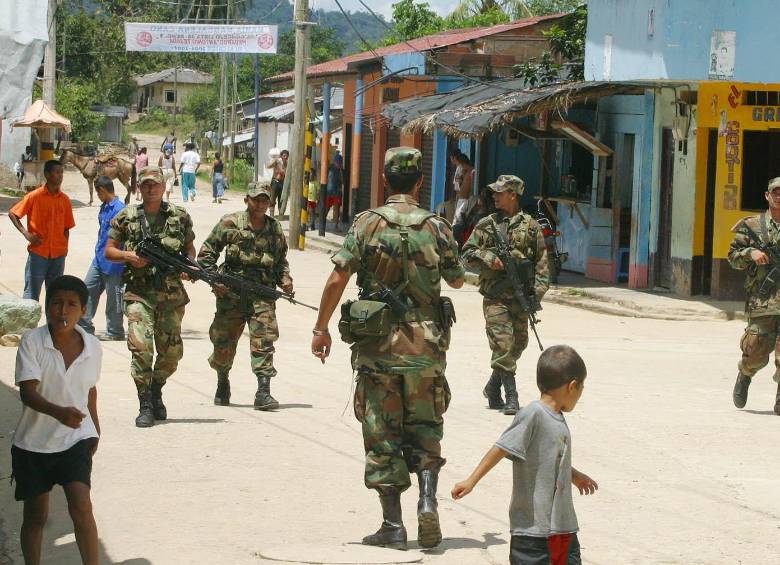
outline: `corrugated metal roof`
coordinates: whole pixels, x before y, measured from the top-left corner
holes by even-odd
[[[473,28],[456,29],[418,38],[388,46],[377,48],[373,51],[367,51],[311,66],[307,70],[307,76],[312,77],[346,73],[350,63],[365,62],[386,55],[420,51],[426,51],[499,34],[505,32],[532,26],[544,21],[562,18],[569,14],[555,14],[523,19],[499,25]],[[292,77],[292,72],[273,76],[267,80],[275,81]]]
[[[189,84],[209,84],[213,82],[214,78],[211,74],[193,69],[185,68],[179,68],[177,73],[175,68],[170,68],[156,72],[134,77],[135,82],[140,86],[144,86],[158,82],[174,82],[174,77],[178,83]]]
[[[89,109],[95,112],[102,114],[108,117],[118,117],[123,119],[128,117],[129,111],[127,107],[121,106],[94,106]]]
[[[287,122],[292,123],[295,105],[294,101],[284,104],[278,105],[259,113],[258,116],[260,122]],[[343,110],[343,88],[333,88],[331,91],[331,111]],[[321,107],[323,97],[315,97],[315,105]],[[243,117],[246,119],[254,119],[254,114],[248,114]]]

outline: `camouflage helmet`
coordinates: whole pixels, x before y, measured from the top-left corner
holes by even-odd
[[[422,173],[422,154],[418,149],[411,147],[396,147],[387,150],[385,155],[384,172],[392,174],[411,174]]]
[[[252,198],[263,195],[270,197],[271,195],[271,191],[270,182],[266,180],[260,180],[257,182],[250,182],[247,186],[247,196]]]
[[[500,175],[496,181],[487,186],[494,192],[514,191],[517,195],[522,195],[524,191],[524,181],[515,175]]]

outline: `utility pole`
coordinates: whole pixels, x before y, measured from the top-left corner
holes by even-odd
[[[237,122],[237,102],[237,57],[234,52],[232,55],[232,77],[231,100],[230,125],[230,148],[229,155],[229,182],[232,183],[234,179],[235,153],[235,138]]]
[[[255,100],[254,107],[254,181],[257,182],[259,178],[260,165],[259,128],[259,121],[260,103],[259,99],[260,91],[260,55],[255,53],[254,58],[254,74],[255,72],[254,93]]]
[[[54,109],[55,103],[56,77],[56,16],[58,0],[48,0],[48,7],[47,23],[49,36],[44,55],[44,72],[42,88],[42,96],[45,103]]]
[[[292,141],[290,148],[290,193],[288,247],[295,249],[299,249],[299,237],[301,233],[300,215],[303,184],[305,149],[306,109],[306,68],[307,64],[306,55],[309,51],[308,44],[310,39],[308,19],[308,0],[295,0],[294,24],[295,28],[295,63],[294,74],[295,108]]]

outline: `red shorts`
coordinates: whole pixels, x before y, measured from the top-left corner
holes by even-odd
[[[333,206],[340,206],[343,199],[339,196],[328,196],[326,199],[326,209],[328,209],[332,207]]]

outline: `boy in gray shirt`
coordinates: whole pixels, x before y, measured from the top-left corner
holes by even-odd
[[[574,409],[583,391],[587,371],[584,362],[573,348],[563,345],[549,347],[540,357],[537,366],[537,384],[542,397],[520,410],[510,426],[487,453],[468,479],[456,484],[452,490],[453,499],[459,499],[470,493],[482,477],[505,457],[513,461],[513,489],[509,512],[511,530],[510,565],[581,565],[580,548],[577,538],[578,524],[573,505],[570,485],[574,484],[582,494],[593,494],[598,488],[597,483],[571,466],[571,436],[563,414]]]

